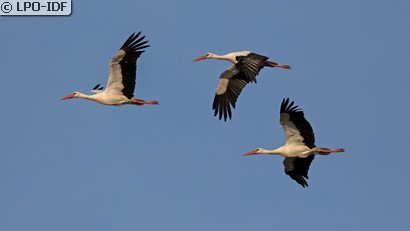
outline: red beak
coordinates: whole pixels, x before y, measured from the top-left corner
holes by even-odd
[[[203,60],[207,57],[204,56],[200,56],[202,57],[198,57],[197,59],[193,60],[193,62],[197,62],[198,61]]]
[[[256,152],[256,150],[249,152],[245,154],[242,155],[245,156],[246,156],[258,154]]]
[[[62,98],[60,98],[60,100],[64,100],[69,99],[74,97],[70,94],[71,95],[68,95]]]
[[[277,66],[277,67],[286,69],[290,69],[292,68],[288,65],[280,65],[282,66]]]

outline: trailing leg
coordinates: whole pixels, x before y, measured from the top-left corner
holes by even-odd
[[[288,65],[278,65],[277,63],[267,60],[269,61],[264,61],[263,64],[263,66],[273,67],[274,69],[274,67],[287,69],[291,69],[292,68]]]
[[[132,98],[131,101],[132,104],[139,105],[149,104],[152,105],[159,105],[159,102],[157,101],[145,101],[140,99]]]
[[[312,150],[315,154],[326,155],[327,155],[334,152],[345,152],[345,149],[341,148],[336,149],[332,150],[328,148],[320,148],[316,147]]]

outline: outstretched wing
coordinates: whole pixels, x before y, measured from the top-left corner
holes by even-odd
[[[293,157],[286,157],[283,162],[284,166],[285,173],[288,175],[299,184],[303,187],[309,186],[306,180],[308,179],[308,172],[310,165],[314,158],[314,155],[309,155],[309,156],[305,158]]]
[[[230,120],[232,116],[232,111],[231,107],[235,109],[236,102],[242,90],[246,85],[249,81],[245,75],[236,69],[235,64],[221,74],[220,78],[214,99],[213,104],[214,116],[217,116],[219,113],[219,119],[220,121],[223,117],[226,122],[228,116]]]
[[[106,92],[110,94],[117,94],[126,96],[128,98],[132,98],[134,92],[136,80],[136,64],[137,60],[144,51],[143,49],[148,47],[151,45],[144,45],[148,42],[147,40],[143,41],[146,36],[140,36],[141,32],[137,33],[138,34],[133,33],[125,42],[109,63],[109,76],[108,81],[106,87]]]
[[[310,148],[315,148],[315,138],[312,127],[311,127],[310,123],[306,120],[304,116],[304,112],[297,106],[293,106],[295,102],[289,102],[289,98],[283,99],[280,110],[280,123],[284,130],[286,140],[286,144],[304,144]]]

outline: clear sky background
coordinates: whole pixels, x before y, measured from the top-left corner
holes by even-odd
[[[289,1],[193,0],[95,1],[73,1],[73,14],[68,17],[0,17],[0,77],[2,81],[0,133],[0,230],[15,231],[145,230],[201,231],[220,230],[248,231],[253,230],[409,230],[410,192],[408,165],[410,161],[409,138],[409,110],[410,2],[406,0]],[[279,107],[283,97],[289,97],[302,107],[316,134],[316,145],[333,148],[344,147],[348,152],[316,157],[310,168],[309,188],[303,188],[285,174],[280,156],[241,156],[258,147],[273,149],[284,144],[284,135],[279,123]],[[57,100],[74,91],[88,92],[97,82],[105,85],[108,74],[108,62],[130,34],[141,29],[151,45],[138,61],[136,97],[148,100],[159,100],[161,105],[111,107],[80,99],[61,101]],[[212,103],[220,73],[230,66],[229,62],[213,60],[192,63],[193,59],[207,52],[221,53],[248,50],[268,56],[275,62],[292,65],[293,70],[263,69],[258,77],[258,83],[248,85],[240,96],[231,121],[225,123],[213,117]]]

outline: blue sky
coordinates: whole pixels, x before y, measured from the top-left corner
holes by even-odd
[[[194,230],[198,231],[221,230],[249,231],[254,230],[407,230],[409,225],[410,203],[408,132],[410,128],[408,120],[410,92],[408,63],[410,52],[410,3],[404,0],[390,1],[375,0],[319,1],[214,1],[173,0],[125,1],[90,1],[73,1],[73,14],[68,17],[0,17],[1,64],[0,75],[3,81],[0,97],[2,103],[0,141],[0,230],[16,231],[37,230],[47,231],[102,230]],[[283,131],[278,122],[280,101],[288,96],[303,108],[316,133],[316,145],[333,148],[344,147],[348,152],[315,158],[310,170],[309,188],[303,188],[283,173],[282,156],[241,156],[245,153],[258,147],[273,149],[284,144]],[[83,100],[58,101],[61,97],[74,91],[88,92],[97,83],[106,84],[108,62],[129,35],[140,29],[152,44],[138,61],[136,97],[148,100],[159,99],[161,106],[135,106],[110,107]],[[292,65],[292,70],[264,69],[258,77],[258,83],[247,86],[240,96],[231,121],[225,123],[214,118],[211,107],[219,74],[231,65],[227,62],[208,60],[192,64],[193,59],[207,52],[222,53],[249,50],[268,56],[278,63]]]

